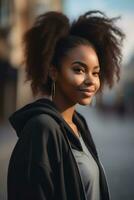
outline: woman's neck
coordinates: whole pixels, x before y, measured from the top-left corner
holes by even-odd
[[[71,107],[67,109],[62,112],[61,113],[61,114],[65,121],[69,124],[73,124],[73,119],[74,111],[75,111],[74,107]]]
[[[66,122],[70,124],[73,123],[73,117],[75,109],[75,105],[70,105],[64,101],[60,101],[56,99],[53,99],[53,101],[57,107],[62,116]]]
[[[58,109],[61,115],[68,125],[72,128],[73,132],[76,136],[77,137],[79,138],[79,135],[77,127],[74,123],[73,121],[73,117],[75,110],[75,105],[68,106],[70,105],[67,103],[64,102],[66,101],[62,101],[55,99],[52,100],[50,97],[49,99],[53,101],[56,106]]]

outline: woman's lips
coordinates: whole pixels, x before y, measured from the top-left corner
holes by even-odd
[[[95,91],[96,90],[86,89],[80,89],[79,91],[86,95],[86,96],[90,97],[94,95]]]

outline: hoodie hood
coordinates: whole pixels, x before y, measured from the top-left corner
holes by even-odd
[[[62,122],[63,120],[59,112],[58,113],[58,108],[56,106],[51,100],[44,98],[40,99],[39,99],[31,103],[30,103],[19,109],[15,112],[9,117],[9,121],[14,129],[15,129],[17,136],[20,137],[22,131],[25,125],[31,118],[36,116],[37,115],[45,113],[45,114],[49,114],[54,117],[57,121]]]
[[[66,122],[60,113],[57,107],[54,103],[54,102],[49,99],[45,98],[42,98],[30,103],[19,109],[15,112],[9,117],[9,121],[15,130],[18,137],[21,137],[23,131],[22,131],[27,122],[32,118],[38,115],[43,114],[47,114],[53,117],[61,127],[64,134],[65,132],[65,138],[66,136],[66,131],[67,129],[67,134],[70,141],[72,141],[72,146],[78,146],[80,150],[82,148],[77,136],[74,135],[76,134],[72,134],[72,130],[68,124]],[[77,124],[78,128],[83,136],[86,138],[87,138],[89,134],[89,138],[91,145],[94,150],[94,151],[97,156],[97,153],[89,131],[84,119],[83,118],[81,114],[76,111],[75,112],[73,117],[73,121]],[[86,134],[88,131],[88,135]]]

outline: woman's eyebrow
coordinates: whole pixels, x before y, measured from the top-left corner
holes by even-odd
[[[75,61],[71,64],[73,65],[74,64],[78,64],[84,67],[84,68],[88,68],[88,66],[84,63],[80,61]],[[95,66],[94,69],[100,69],[100,67],[99,66]]]
[[[74,64],[78,64],[84,67],[85,68],[89,67],[84,63],[80,61],[75,61],[71,64],[73,65]]]

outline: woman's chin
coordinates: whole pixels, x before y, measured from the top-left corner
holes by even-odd
[[[90,105],[90,104],[92,100],[92,98],[84,98],[86,99],[82,99],[78,102],[80,105],[87,106],[85,105]]]

